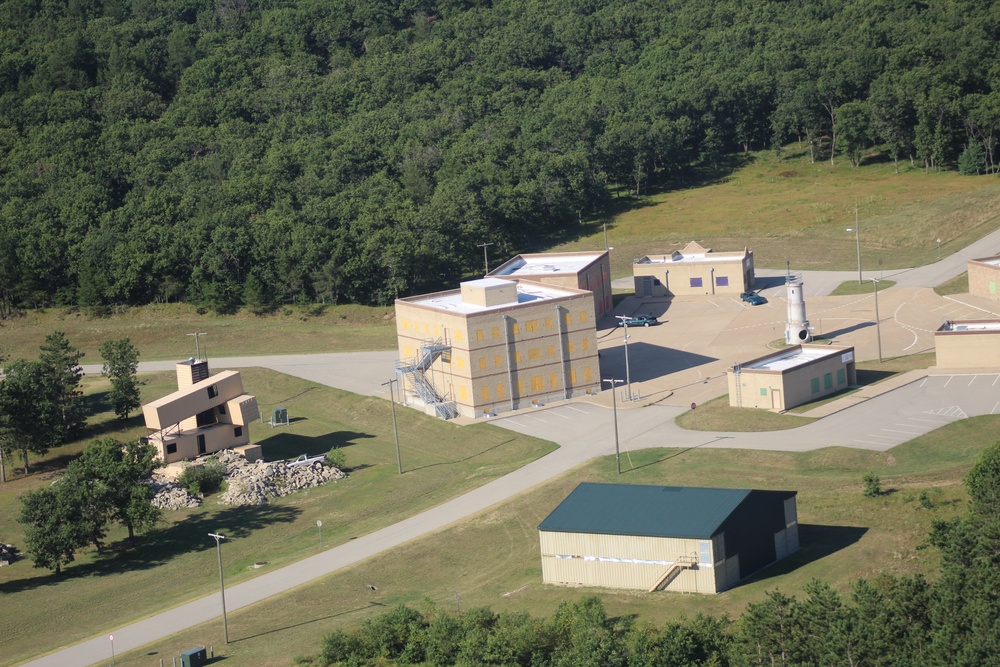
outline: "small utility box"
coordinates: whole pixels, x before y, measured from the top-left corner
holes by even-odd
[[[180,654],[181,662],[182,667],[201,667],[207,664],[207,652],[205,647],[196,648],[190,649]]]
[[[288,425],[289,423],[287,408],[282,406],[280,406],[273,409],[271,423],[272,428],[275,426],[284,425]]]

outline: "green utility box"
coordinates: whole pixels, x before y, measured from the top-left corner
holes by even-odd
[[[205,647],[200,647],[187,650],[180,655],[182,667],[201,667],[207,664],[207,652]]]

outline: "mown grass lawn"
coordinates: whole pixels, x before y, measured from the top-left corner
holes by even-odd
[[[843,592],[858,578],[919,573],[935,579],[939,554],[925,542],[931,521],[965,512],[965,496],[961,478],[1000,426],[1000,417],[989,416],[960,421],[883,453],[835,447],[807,453],[779,453],[738,450],[648,450],[631,453],[637,468],[617,477],[613,457],[593,461],[542,486],[435,535],[411,543],[324,578],[311,585],[230,615],[230,635],[235,641],[221,649],[221,622],[206,624],[121,658],[120,665],[146,665],[151,656],[169,658],[192,645],[213,645],[236,664],[257,667],[288,666],[297,657],[314,656],[324,635],[337,626],[350,628],[402,602],[419,609],[442,608],[457,612],[478,606],[527,612],[537,616],[551,614],[560,603],[591,594],[600,595],[612,616],[630,614],[653,623],[701,613],[738,617],[747,603],[775,589],[798,596],[812,578],[824,579]],[[802,550],[729,591],[713,596],[543,586],[536,525],[581,481],[790,489],[797,490]],[[880,476],[886,493],[875,499],[863,497],[862,475],[870,469]],[[925,510],[917,498],[926,490],[933,506]],[[372,593],[365,584],[375,582],[380,590]]]
[[[391,524],[499,477],[555,449],[553,444],[483,424],[461,427],[407,409],[397,410],[404,474],[398,475],[389,401],[362,397],[262,369],[244,369],[243,382],[263,406],[278,404],[287,406],[292,424],[275,429],[259,424],[252,427],[251,438],[263,446],[264,455],[274,459],[324,453],[334,446],[344,447],[350,478],[283,498],[263,507],[235,508],[221,506],[210,496],[201,507],[166,513],[164,523],[142,539],[136,550],[126,549],[124,530],[114,530],[109,537],[112,548],[104,557],[87,550],[59,578],[25,560],[0,569],[0,589],[5,609],[18,612],[0,614],[0,665],[10,665],[37,654],[93,636],[216,590],[218,581],[213,541],[206,534],[218,530],[230,537],[225,546],[225,580],[231,585],[253,576],[255,562],[268,560],[272,569],[313,554],[320,550],[316,520],[323,520],[323,544],[327,548]],[[70,456],[84,448],[85,440],[56,450],[32,466],[36,473],[0,486],[0,540],[21,545],[22,527],[16,521],[19,506],[17,496],[35,486],[51,483]],[[135,420],[121,429],[107,411],[94,421],[90,435],[134,436],[145,431]],[[172,373],[148,375],[144,393],[156,397],[174,389]],[[95,406],[103,401],[101,379],[87,382],[88,397]]]
[[[767,150],[734,159],[732,171],[708,175],[646,195],[639,200],[623,197],[615,200],[616,214],[587,222],[574,239],[558,246],[554,250],[591,250],[605,247],[603,224],[607,225],[608,244],[612,246],[612,272],[615,277],[631,275],[632,259],[651,253],[669,253],[694,240],[717,251],[752,249],[757,267],[784,268],[788,259],[793,270],[853,270],[858,265],[855,234],[844,231],[855,226],[855,204],[858,211],[863,270],[896,269],[936,262],[938,250],[936,239],[941,238],[941,251],[944,256],[995,230],[1000,212],[1000,182],[993,176],[964,176],[954,172],[930,172],[902,163],[898,175],[890,162],[873,162],[854,169],[845,159],[832,166],[826,161],[811,163],[803,146],[790,145],[779,155]]]

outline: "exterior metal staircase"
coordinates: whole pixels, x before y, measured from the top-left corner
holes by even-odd
[[[649,589],[648,592],[653,592],[664,589],[679,575],[682,569],[689,569],[695,566],[698,560],[696,556],[682,556],[665,571]]]
[[[430,339],[422,343],[417,358],[399,361],[396,366],[396,372],[400,379],[402,386],[409,387],[416,397],[426,405],[433,407],[437,416],[444,419],[448,419],[459,416],[454,402],[441,397],[426,377],[426,372],[439,357],[450,350],[451,346],[440,339]]]

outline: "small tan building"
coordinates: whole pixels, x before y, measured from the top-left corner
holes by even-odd
[[[666,255],[648,255],[634,261],[633,268],[635,295],[641,297],[717,294],[738,294],[752,290],[755,278],[752,252],[745,248],[742,252],[713,252],[692,241],[682,250]]]
[[[936,358],[936,364],[939,368],[952,369],[1000,368],[1000,320],[958,320],[945,322],[934,334]]]
[[[210,377],[207,360],[192,359],[176,364],[178,390],[143,406],[143,414],[147,428],[152,431],[147,439],[156,449],[158,458],[168,463],[189,459],[227,449],[237,449],[253,461],[259,454],[259,447],[250,446],[249,424],[260,417],[255,397],[245,393],[239,372],[227,370]]]
[[[753,360],[732,366],[728,372],[730,406],[779,410],[786,410],[847,388],[857,384],[856,368],[853,347],[834,347],[823,345],[797,345]]]
[[[998,293],[998,283],[1000,283],[1000,256],[968,260],[967,265],[969,290],[970,294],[996,299],[1000,299],[1000,293]]]
[[[595,313],[598,319],[613,309],[609,253],[605,251],[598,252],[577,252],[526,254],[518,255],[488,274],[488,277],[524,279],[554,286],[588,290],[594,293]]]
[[[395,300],[399,358],[397,369],[404,401],[444,418],[486,416],[598,391],[600,386],[593,293],[586,290],[558,287],[520,279],[485,278],[461,283],[460,289]]]
[[[796,492],[616,484],[582,483],[539,525],[543,583],[591,586],[652,591],[661,590],[713,594],[731,587],[742,579],[799,549]]]

